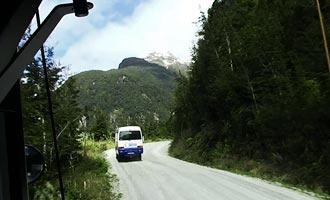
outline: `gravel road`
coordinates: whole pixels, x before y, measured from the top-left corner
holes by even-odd
[[[168,156],[169,141],[144,144],[144,152],[142,161],[136,161],[118,162],[115,157],[115,153],[114,149],[106,150],[105,155],[112,167],[111,172],[117,175],[119,182],[119,190],[123,195],[123,200],[179,200],[183,199],[190,200],[275,200],[303,200],[318,199],[302,193],[268,183],[262,180],[238,175],[224,171],[198,165],[179,160]]]

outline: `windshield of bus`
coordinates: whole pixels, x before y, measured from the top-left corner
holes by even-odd
[[[141,139],[141,135],[140,131],[121,131],[119,135],[119,140],[136,140]]]

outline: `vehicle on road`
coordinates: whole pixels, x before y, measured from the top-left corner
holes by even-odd
[[[117,128],[115,135],[115,147],[116,157],[119,162],[120,162],[125,158],[137,158],[138,160],[142,160],[143,148],[143,141],[144,139],[141,128],[138,126],[124,126],[126,127],[121,127]]]

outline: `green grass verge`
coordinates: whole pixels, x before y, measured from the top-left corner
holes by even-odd
[[[98,142],[90,140],[83,141],[83,149],[81,153],[81,157],[78,162],[74,164],[74,167],[62,169],[65,199],[74,200],[119,200],[123,195],[115,190],[118,183],[117,177],[112,173],[109,165],[103,155],[103,151],[115,147],[112,141],[102,141]],[[47,175],[33,185],[29,187],[30,195],[30,199],[40,199],[47,200],[60,199],[60,193],[59,193],[57,176],[51,176]]]
[[[101,141],[97,142],[95,141],[89,140],[84,143],[83,149],[84,155],[74,169],[68,171],[65,175],[64,181],[66,188],[71,188],[66,191],[66,198],[69,199],[106,199],[113,200],[120,199],[121,195],[115,191],[115,184],[117,184],[118,180],[114,174],[109,171],[109,165],[105,159],[102,153],[105,149],[113,148],[113,143],[109,141]]]

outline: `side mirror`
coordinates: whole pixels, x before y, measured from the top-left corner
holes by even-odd
[[[44,160],[43,156],[39,150],[34,147],[30,145],[25,145],[25,152],[26,162],[27,180],[28,184],[35,182],[41,175],[43,173],[44,169]]]

